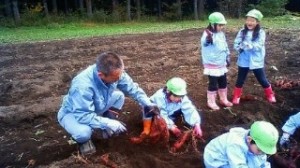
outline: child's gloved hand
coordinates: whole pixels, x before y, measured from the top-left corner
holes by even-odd
[[[158,105],[153,104],[151,105],[145,106],[144,109],[144,114],[146,118],[149,118],[154,116],[155,115],[161,114],[160,113],[160,111],[158,107],[156,106]]]
[[[182,133],[180,129],[176,126],[172,126],[174,127],[170,129],[173,134],[177,137],[179,137]]]
[[[207,34],[204,46],[208,46],[213,44],[213,41],[212,34],[213,36],[212,32],[210,32],[207,28],[205,31]]]
[[[211,36],[207,36],[206,39],[205,47],[206,46],[213,44],[213,41]]]
[[[248,50],[253,49],[253,45],[250,43],[245,41],[242,43],[242,47],[244,50]]]
[[[244,49],[243,43],[239,43],[239,46],[238,44],[237,49],[238,53],[241,53],[245,50]]]
[[[200,125],[201,124],[196,124],[194,127],[193,132],[193,136],[194,134],[197,138],[201,138],[202,136],[202,131]]]

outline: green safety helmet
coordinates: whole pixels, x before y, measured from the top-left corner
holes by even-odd
[[[213,24],[227,24],[227,20],[226,22],[224,15],[222,13],[218,12],[213,12],[215,13],[210,14],[208,18],[210,23]]]
[[[255,18],[259,21],[261,21],[263,17],[263,15],[260,11],[256,9],[253,9],[249,11],[246,15],[246,16]]]
[[[182,79],[178,77],[175,77],[167,81],[166,86],[168,90],[174,94],[179,96],[183,96],[187,94],[186,88],[187,86],[186,82]]]
[[[268,122],[264,121],[255,121],[251,126],[250,131],[250,135],[257,146],[260,150],[267,154],[275,154],[277,150],[276,146],[279,136],[278,130],[276,129],[274,125]]]

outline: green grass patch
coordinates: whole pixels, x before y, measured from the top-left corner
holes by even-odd
[[[207,21],[191,21],[169,22],[131,22],[111,24],[103,24],[84,21],[86,22],[74,22],[61,24],[55,23],[51,23],[44,26],[27,27],[9,28],[0,26],[0,44],[11,43],[28,43],[42,41],[63,40],[65,39],[82,38],[104,36],[109,36],[127,34],[156,33],[154,32],[167,32],[178,31],[188,29],[199,28],[203,28],[207,26]],[[274,29],[299,29],[300,23],[300,18],[298,17],[287,15],[289,16],[285,16],[273,18],[265,18],[262,23],[263,27]],[[227,28],[234,28],[241,27],[244,23],[244,19],[228,19],[228,23]]]
[[[182,22],[175,22],[169,23],[165,22],[161,23],[156,22],[152,23],[148,22],[144,23],[140,23],[132,22],[116,24],[99,24],[90,22],[78,23],[55,24],[51,24],[44,27],[26,27],[10,28],[6,28],[0,27],[0,43],[17,43],[30,42],[43,41],[60,40],[74,38],[80,38],[101,36],[105,36],[127,34],[136,34],[143,33],[162,32],[177,31],[191,28],[197,28],[205,25],[201,22],[191,21],[184,21]]]

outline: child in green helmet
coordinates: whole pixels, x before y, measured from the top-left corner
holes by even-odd
[[[160,110],[160,114],[167,124],[168,129],[178,138],[182,133],[180,129],[175,125],[175,120],[182,115],[186,123],[189,127],[193,128],[193,134],[198,138],[202,137],[202,132],[200,124],[201,124],[201,119],[199,113],[196,108],[192,103],[190,99],[188,98],[186,88],[187,87],[186,83],[182,78],[174,77],[167,81],[166,86],[160,89],[149,98],[153,103],[157,105]]]
[[[233,96],[233,101],[232,99],[233,104],[240,104],[240,98],[242,94],[242,88],[247,76],[248,72],[252,71],[260,84],[264,89],[265,95],[267,99],[270,103],[275,103],[276,101],[274,93],[270,84],[266,77],[264,69],[265,57],[265,31],[260,27],[260,23],[263,17],[262,13],[254,8],[246,14],[246,21],[243,29],[239,31],[234,41],[234,49],[238,51],[238,55],[239,54],[237,63],[238,65],[238,75],[235,86]]]
[[[232,128],[229,132],[223,134],[210,141],[205,147],[203,156],[204,158],[204,163],[206,168],[228,167],[251,168],[269,168],[271,167],[269,162],[267,162],[267,154],[271,155],[276,153],[277,149],[276,146],[279,136],[278,130],[271,123],[264,121],[255,121],[251,126],[249,130],[239,127]]]
[[[218,110],[220,109],[216,102],[217,92],[220,98],[220,103],[224,106],[228,107],[232,106],[232,103],[228,101],[227,96],[227,81],[226,74],[228,71],[227,67],[230,63],[229,53],[230,54],[226,40],[225,34],[223,32],[224,25],[227,24],[225,18],[220,12],[215,12],[209,15],[209,24],[203,33],[201,40],[201,49],[202,63],[204,67],[204,74],[208,76],[209,83],[207,93],[207,106],[213,110]]]

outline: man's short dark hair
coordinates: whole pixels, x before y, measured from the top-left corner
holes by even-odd
[[[116,54],[111,52],[105,52],[100,54],[99,54],[96,61],[96,64],[98,72],[102,72],[103,74],[108,75],[113,71],[115,70],[124,68],[123,62],[121,58]]]

